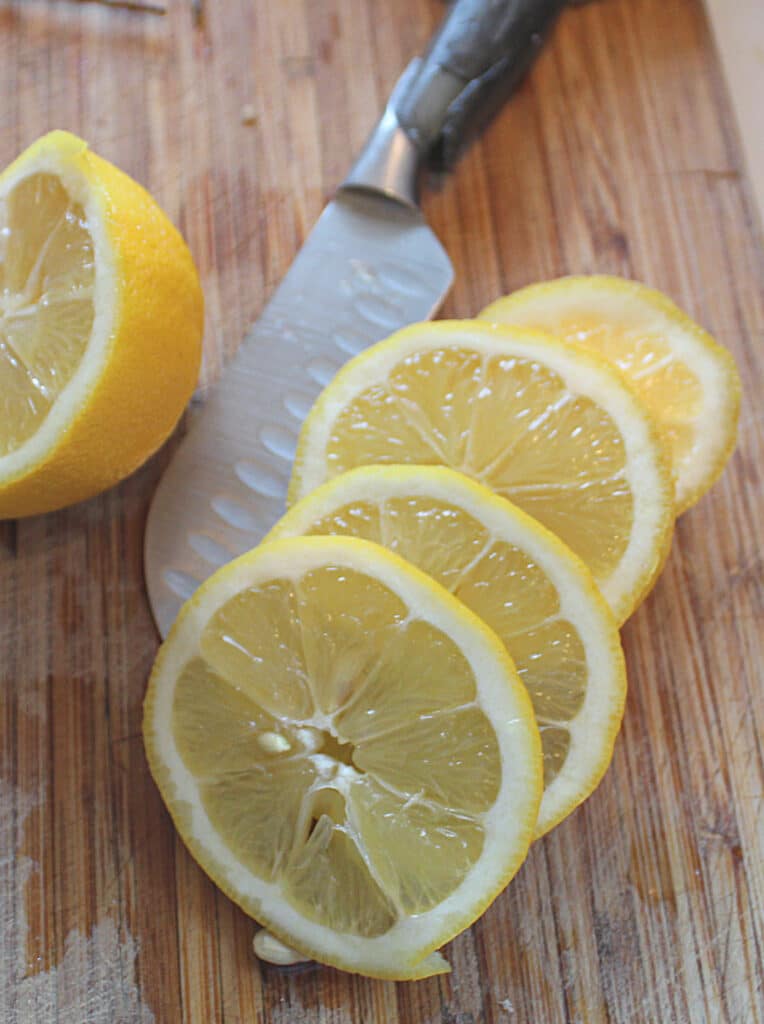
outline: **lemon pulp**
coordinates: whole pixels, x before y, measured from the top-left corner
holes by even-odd
[[[242,864],[259,877],[280,884],[285,898],[304,918],[367,938],[385,934],[401,914],[421,914],[448,898],[480,856],[484,839],[481,816],[495,801],[502,776],[494,727],[476,703],[475,679],[468,662],[445,633],[409,615],[403,602],[380,582],[355,571],[328,566],[307,572],[298,580],[275,580],[237,595],[219,609],[201,634],[200,655],[187,662],[176,685],[172,722],[175,744],[184,763],[197,781],[206,813]]]
[[[577,716],[585,695],[588,671],[584,649],[576,628],[561,616],[559,596],[551,580],[526,552],[512,544],[492,538],[487,528],[459,506],[429,498],[390,498],[381,505],[360,501],[341,507],[309,527],[308,534],[346,534],[388,544],[397,553],[430,574],[481,617],[507,645],[520,677],[529,692],[540,731],[544,756],[544,783],[548,787],[564,763],[570,739],[565,723]],[[507,590],[514,583],[518,586],[514,601],[506,602]]]
[[[569,344],[579,345],[600,355],[621,370],[638,389],[639,396],[649,410],[660,422],[662,435],[671,450],[676,465],[689,454],[695,439],[694,422],[702,406],[702,391],[699,379],[678,359],[662,333],[645,326],[638,329],[604,323],[599,316],[575,311],[560,319],[553,327],[548,324],[542,325]]]
[[[381,544],[431,576],[487,624],[506,647],[531,700],[542,743],[545,787],[535,833],[540,836],[556,825],[592,792],[608,765],[623,712],[627,676],[616,623],[585,566],[560,540],[521,510],[460,473],[444,467],[374,465],[335,476],[292,507],[274,527],[268,539],[299,536],[350,536]]]
[[[609,576],[624,555],[631,535],[634,502],[625,475],[626,458],[621,434],[610,415],[589,398],[571,394],[561,376],[547,365],[528,357],[491,355],[450,346],[411,354],[395,367],[383,383],[373,385],[351,401],[333,424],[326,451],[326,463],[331,476],[361,464],[398,462],[449,466],[463,471],[534,516],[567,543],[599,578]]]
[[[569,277],[528,286],[491,304],[479,316],[484,320],[545,330],[572,346],[594,352],[622,372],[658,426],[675,473],[677,513],[689,507],[711,486],[729,457],[735,443],[740,396],[740,380],[731,354],[663,294],[638,282],[605,275]]]
[[[604,361],[541,332],[471,321],[445,321],[412,325],[353,358],[325,389],[302,426],[289,492],[290,505],[327,480],[356,467],[373,464],[443,465],[458,470],[515,504],[557,535],[588,567],[619,622],[623,622],[650,589],[666,558],[673,526],[673,479],[656,427],[619,374]]]
[[[40,172],[22,179],[0,203],[0,435],[0,456],[11,453],[34,435],[74,373],[89,342],[94,319],[93,290],[95,275],[93,243],[82,207],[71,199],[57,176]]]

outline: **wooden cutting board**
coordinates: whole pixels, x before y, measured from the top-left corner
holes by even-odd
[[[377,1024],[535,1024],[621,1022],[743,1024],[764,1020],[762,883],[762,632],[764,253],[724,87],[700,0],[607,0],[567,11],[550,46],[513,102],[425,209],[456,266],[456,283],[444,313],[467,316],[500,294],[534,280],[570,272],[606,271],[638,277],[668,292],[735,352],[746,384],[739,447],[720,483],[679,523],[669,564],[651,597],[623,630],[632,689],[613,765],[594,797],[532,851],[516,880],[477,924],[448,947],[452,976],[415,984],[381,983],[317,967],[289,975],[260,965],[251,955],[252,923],[208,882],[177,839],[148,773],[139,732],[142,694],[158,642],[143,589],[141,546],[147,506],[174,443],[120,487],[82,506],[0,527],[0,1015],[9,1024],[235,1024]],[[50,127],[71,128],[150,188],[186,234],[201,270],[208,302],[204,386],[211,383],[283,273],[368,131],[400,69],[422,47],[443,10],[437,0],[207,0],[206,23],[194,26],[189,2],[170,0],[165,18],[61,0],[0,0],[0,165]]]

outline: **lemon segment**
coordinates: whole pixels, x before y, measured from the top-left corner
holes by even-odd
[[[650,588],[665,561],[673,527],[673,483],[667,459],[652,421],[616,371],[596,357],[537,332],[470,321],[415,324],[361,354],[345,366],[323,392],[302,428],[289,494],[291,504],[328,479],[364,464],[444,465],[462,471],[525,510],[558,535],[588,565],[619,622],[624,621]]]
[[[91,152],[83,141],[65,132],[52,132],[36,142],[0,175],[0,513],[0,519],[45,512],[92,496],[135,470],[169,436],[193,390],[200,368],[203,304],[198,276],[185,243],[148,193],[126,175]]]
[[[144,735],[151,769],[179,831],[195,857],[218,885],[280,940],[306,956],[372,976],[402,978],[425,976],[447,969],[441,957],[429,955],[474,920],[506,884],[522,862],[533,834],[541,795],[542,767],[539,736],[528,697],[502,644],[481,621],[429,577],[378,545],[354,538],[311,537],[268,542],[220,570],[187,602],[157,659],[145,702]]]
[[[592,792],[608,766],[625,704],[626,676],[617,625],[585,565],[553,535],[527,514],[464,475],[443,467],[367,466],[337,476],[294,505],[272,530],[269,539],[307,535],[345,535],[380,543],[429,574],[480,617],[505,644],[528,691],[541,734],[545,788],[535,834],[545,834]],[[413,716],[423,713],[422,695],[405,687],[407,675],[426,677],[428,662],[438,671],[441,706],[454,707],[471,701],[468,665],[451,642],[433,635],[431,627],[418,622],[386,653],[385,687],[393,677],[404,685],[396,694],[395,715],[399,721],[408,702]],[[392,728],[393,721],[351,701],[336,720],[357,738]],[[442,755],[437,749],[439,730],[403,728],[397,732],[399,749],[426,749],[429,763],[450,755],[447,742]],[[477,731],[470,757],[493,757],[489,747],[481,748]],[[363,693],[376,706],[382,702],[371,681]],[[450,792],[448,806],[459,807],[459,794]]]
[[[663,294],[640,283],[606,275],[568,277],[529,286],[491,304],[480,315],[481,319],[519,327],[545,330],[572,345],[600,355],[622,372],[657,424],[669,452],[676,477],[676,506],[679,513],[697,501],[719,476],[735,445],[740,399],[740,380],[731,354]]]

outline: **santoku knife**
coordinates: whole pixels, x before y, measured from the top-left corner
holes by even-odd
[[[292,461],[301,424],[318,393],[346,360],[404,325],[433,316],[454,279],[450,260],[418,208],[418,184],[424,165],[448,171],[466,140],[482,127],[524,73],[566,0],[456,0],[424,57],[413,62],[401,78],[369,142],[332,202],[328,204],[283,280],[183,440],[159,484],[150,509],[145,540],[145,565],[149,598],[160,632],[165,636],[183,601],[219,566],[257,544],[283,512]]]

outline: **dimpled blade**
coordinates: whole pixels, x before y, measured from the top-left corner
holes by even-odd
[[[325,209],[286,276],[184,438],[157,488],[148,517],[145,544],[145,568],[150,603],[161,634],[165,636],[182,603],[192,594],[197,585],[221,565],[256,545],[285,510],[286,493],[300,426],[317,396],[346,360],[407,324],[429,318],[439,306],[453,281],[453,271],[448,256],[419,213],[377,196],[343,192]]]

